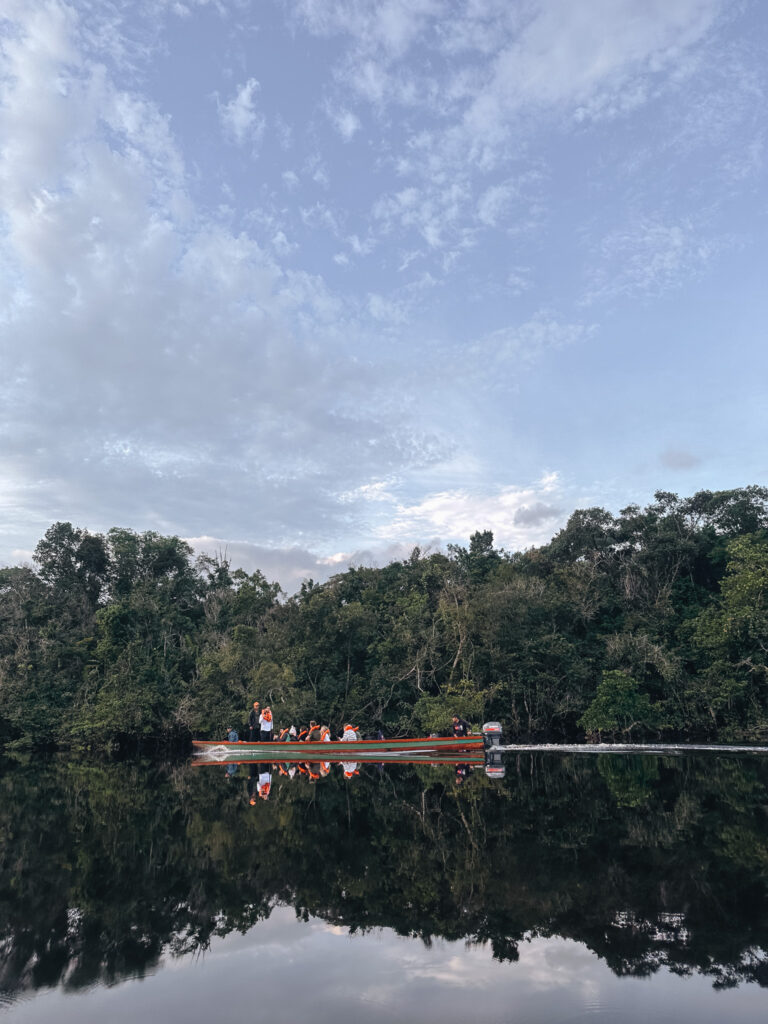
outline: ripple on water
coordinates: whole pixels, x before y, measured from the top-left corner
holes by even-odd
[[[601,1024],[609,1021],[613,1024],[620,1021],[646,1021],[649,1017],[641,1011],[635,1016],[628,1016],[628,1007],[625,1001],[607,1002],[603,1000],[589,1001],[579,1010],[575,1013],[552,1021],[551,1024]],[[660,1013],[655,1007],[652,1017],[654,1024],[679,1024],[679,1016],[673,1013]]]

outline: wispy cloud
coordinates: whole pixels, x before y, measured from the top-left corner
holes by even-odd
[[[239,145],[246,143],[258,144],[261,140],[265,127],[265,119],[256,106],[256,97],[260,89],[259,82],[254,78],[250,78],[238,88],[234,96],[224,104],[219,103],[219,116],[225,135]]]
[[[398,506],[392,519],[377,530],[382,538],[406,542],[409,537],[438,536],[444,540],[466,540],[477,530],[491,529],[498,544],[514,549],[520,549],[549,540],[563,517],[561,487],[557,473],[550,473],[528,487],[508,486],[481,493],[460,489],[435,493],[414,504]]]
[[[659,461],[664,467],[675,470],[684,470],[693,468],[697,466],[702,462],[701,458],[689,450],[670,446],[663,451],[659,457]]]
[[[716,254],[716,242],[707,239],[702,230],[690,219],[667,222],[657,219],[641,219],[625,229],[612,232],[603,239],[599,249],[599,262],[592,272],[586,300],[590,302],[620,296],[655,296],[677,287],[702,271]]]

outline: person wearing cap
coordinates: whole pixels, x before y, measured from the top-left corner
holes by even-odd
[[[259,718],[260,720],[260,705],[258,701],[253,701],[253,707],[249,715],[249,741],[252,742],[258,741],[260,730]]]
[[[452,719],[452,732],[455,737],[463,737],[469,735],[471,731],[471,725],[466,721],[455,714]]]

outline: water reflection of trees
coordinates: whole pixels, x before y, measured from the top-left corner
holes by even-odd
[[[139,975],[156,966],[163,952],[177,955],[205,948],[214,936],[249,928],[280,902],[294,906],[299,916],[314,915],[354,931],[383,926],[428,942],[435,936],[488,944],[497,959],[516,960],[518,942],[531,935],[561,935],[586,943],[618,974],[649,975],[665,964],[679,974],[702,972],[724,987],[749,980],[768,985],[768,843],[765,791],[768,766],[749,760],[613,758],[598,761],[525,755],[511,762],[505,783],[491,783],[478,771],[458,789],[449,770],[405,766],[380,773],[368,765],[351,785],[334,776],[316,785],[279,779],[270,802],[248,806],[243,772],[228,778],[223,770],[129,764],[89,765],[63,762],[8,766],[0,778],[0,986],[9,992],[61,984],[72,988]]]

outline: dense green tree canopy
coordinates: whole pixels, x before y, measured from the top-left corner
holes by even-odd
[[[338,729],[349,719],[365,731],[380,727],[388,734],[445,728],[452,710],[476,722],[498,718],[513,738],[574,739],[587,732],[653,738],[663,729],[675,737],[768,740],[768,489],[749,487],[723,492],[702,491],[687,499],[661,491],[645,509],[631,504],[616,515],[599,508],[576,511],[547,546],[513,554],[496,548],[490,530],[473,533],[467,548],[452,544],[446,553],[413,551],[409,558],[378,569],[356,566],[320,585],[309,580],[290,598],[258,571],[249,575],[223,558],[199,557],[179,538],[115,528],[104,536],[62,522],[52,525],[36,549],[33,565],[0,569],[0,743],[74,743],[96,746],[219,735],[230,725],[242,728],[253,698],[272,704],[278,724],[319,719]]]

